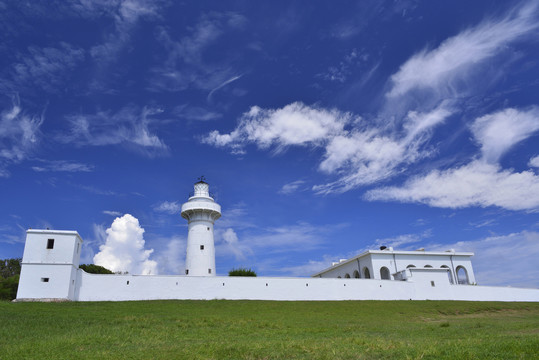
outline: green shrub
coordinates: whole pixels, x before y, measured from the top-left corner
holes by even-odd
[[[237,269],[233,269],[229,271],[228,275],[231,276],[246,276],[255,277],[257,276],[256,272],[250,269],[244,268],[239,268]]]
[[[0,300],[8,300],[10,301],[16,298],[19,280],[19,274],[6,278],[0,278]]]
[[[88,273],[97,274],[114,274],[113,272],[105,268],[105,267],[93,264],[82,264],[78,267]]]
[[[13,258],[11,259],[4,259],[0,260],[0,277],[5,279],[6,278],[12,277],[12,276],[20,274],[21,268],[21,263],[22,259],[20,258]]]

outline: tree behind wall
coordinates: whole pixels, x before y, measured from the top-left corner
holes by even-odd
[[[239,268],[237,269],[233,269],[229,271],[228,275],[231,276],[242,276],[255,277],[257,276],[256,272],[250,269],[244,268]]]
[[[0,260],[0,300],[12,300],[16,298],[21,268],[21,258],[16,258],[12,259],[6,259]]]
[[[81,264],[79,267],[87,273],[98,274],[114,274],[113,272],[108,269],[105,268],[105,267],[93,264]]]

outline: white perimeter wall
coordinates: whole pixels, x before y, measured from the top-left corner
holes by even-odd
[[[401,281],[366,279],[286,278],[262,277],[205,277],[171,276],[102,275],[88,274],[79,269],[77,279],[77,289],[75,293],[75,301],[114,301],[137,300],[178,299],[207,300],[218,299],[237,300],[241,299],[256,300],[456,300],[483,301],[539,301],[539,289],[529,289],[459,285],[450,285],[446,273],[442,271],[437,273],[414,272],[411,281]],[[436,284],[433,288],[431,280]]]

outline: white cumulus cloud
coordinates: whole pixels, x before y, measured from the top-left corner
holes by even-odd
[[[279,109],[262,109],[255,106],[242,116],[238,125],[232,132],[223,134],[213,130],[202,142],[218,147],[229,147],[233,153],[245,153],[244,147],[252,142],[262,149],[273,148],[275,152],[281,152],[290,146],[310,146],[324,149],[325,153],[319,165],[319,170],[329,174],[339,173],[340,177],[336,182],[315,186],[314,190],[320,193],[343,192],[362,185],[373,183],[392,176],[400,171],[399,167],[409,164],[429,155],[429,150],[423,147],[431,136],[432,129],[453,113],[450,104],[443,102],[431,111],[425,112],[409,111],[403,120],[404,124],[402,131],[388,130],[375,124],[367,126],[360,117],[338,111],[308,106],[300,102],[296,102]],[[351,131],[346,127],[354,127]]]
[[[527,164],[531,167],[539,168],[539,155],[530,159],[529,163]]]
[[[131,274],[154,275],[158,273],[157,266],[157,262],[149,259],[154,249],[144,249],[145,243],[143,236],[144,230],[139,224],[139,220],[129,214],[126,214],[121,217],[116,218],[113,222],[110,228],[106,230],[107,237],[105,243],[99,247],[100,251],[93,258],[95,264],[102,266],[114,272],[127,272]]]
[[[365,195],[366,200],[378,200],[423,203],[433,207],[452,208],[458,208],[474,206],[486,207],[495,206],[511,210],[539,210],[539,177],[532,171],[517,172],[501,169],[499,165],[487,163],[479,160],[475,160],[463,166],[446,170],[434,170],[426,175],[410,178],[402,187],[382,187],[368,191]]]
[[[525,111],[510,108],[480,117],[470,126],[477,142],[481,145],[482,158],[474,160],[464,165],[444,170],[434,170],[424,175],[417,176],[409,179],[401,186],[394,186],[377,188],[369,191],[364,195],[367,200],[377,200],[424,203],[434,207],[457,208],[476,206],[484,207],[495,206],[511,210],[524,210],[533,211],[539,209],[539,177],[532,171],[517,172],[512,169],[504,169],[497,163],[501,156],[513,146],[519,142],[529,137],[539,130],[539,111],[537,106]]]
[[[525,111],[512,108],[508,108],[494,113],[483,116],[477,119],[471,127],[474,136],[481,145],[482,154],[484,159],[489,162],[497,162],[503,154],[509,150],[512,146],[529,137],[539,130],[539,108],[535,106]]]

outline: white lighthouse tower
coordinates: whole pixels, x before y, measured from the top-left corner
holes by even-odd
[[[209,190],[209,185],[205,181],[203,176],[194,185],[194,191],[193,195],[189,197],[188,201],[182,205],[181,216],[188,220],[188,233],[186,259],[185,265],[186,267],[185,274],[191,276],[215,276],[215,251],[213,229],[214,221],[221,217],[221,208],[210,195]]]

